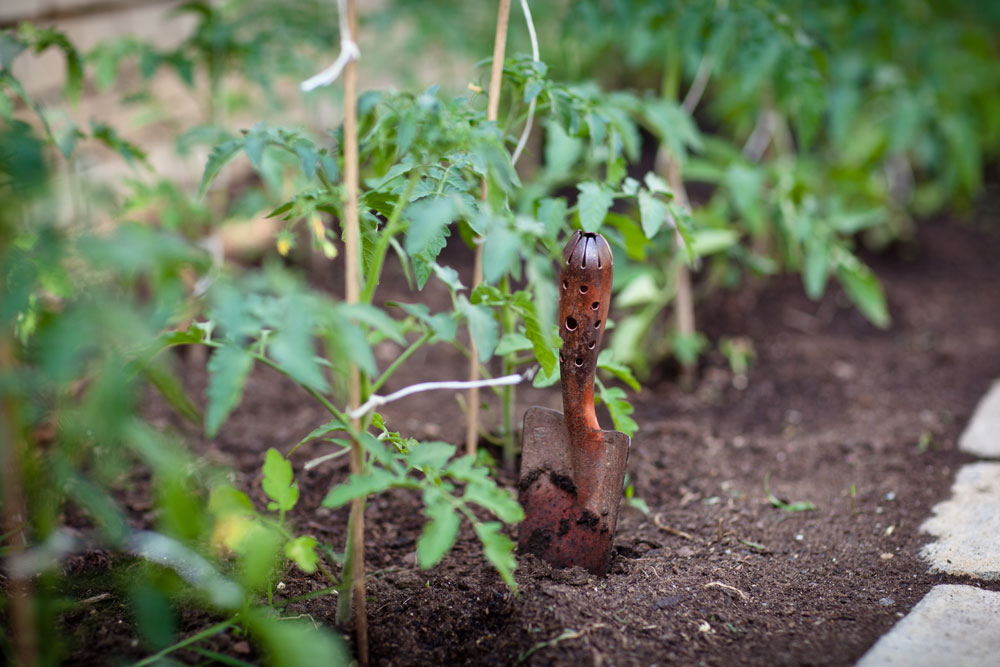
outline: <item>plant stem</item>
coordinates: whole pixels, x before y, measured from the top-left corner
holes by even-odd
[[[346,288],[345,301],[349,304],[360,303],[361,257],[359,219],[359,155],[357,117],[357,62],[352,59],[346,66],[344,72],[344,174],[345,196],[344,216],[345,234],[345,278]],[[365,497],[352,500],[349,542],[352,564],[351,576],[358,658],[362,666],[369,663],[365,582],[364,545],[364,519]],[[350,423],[353,432],[350,466],[351,474],[360,475],[364,473],[364,454],[357,434],[361,427],[361,419],[352,419]],[[362,403],[360,371],[356,364],[350,364],[348,381],[349,409],[354,409]],[[357,43],[358,21],[356,0],[347,0],[347,25],[353,40]]]
[[[498,118],[500,91],[510,9],[510,0],[500,0],[499,4],[487,107],[487,121],[495,122]],[[471,456],[476,456],[478,433],[479,388],[475,387],[468,389],[468,402],[466,440],[466,453]],[[482,238],[477,238],[472,286],[474,290],[482,281],[483,247]],[[479,363],[475,342],[470,336],[469,381],[474,382],[479,379]],[[481,199],[486,202],[488,193],[485,177],[481,187]]]
[[[224,631],[236,623],[235,619],[229,619],[205,629],[137,662],[131,667],[143,667],[157,662],[162,658],[171,653],[197,642]]]
[[[434,331],[427,331],[423,335],[408,346],[385,370],[371,386],[370,393],[376,393],[381,387],[395,372],[414,352],[431,339],[434,335]]]

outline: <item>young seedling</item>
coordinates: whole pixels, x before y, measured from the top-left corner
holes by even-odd
[[[790,502],[782,499],[773,494],[770,488],[769,481],[770,473],[766,473],[764,479],[764,488],[767,499],[774,507],[790,513],[816,510],[816,506],[812,502],[806,501]]]

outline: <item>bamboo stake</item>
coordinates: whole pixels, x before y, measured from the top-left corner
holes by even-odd
[[[676,323],[678,334],[685,337],[693,337],[696,333],[693,293],[690,270],[686,263],[682,262],[678,264],[675,276],[675,305]],[[665,145],[661,145],[656,158],[656,164],[659,171],[666,174],[668,183],[673,191],[678,204],[687,211],[691,210],[690,201],[684,184],[680,166],[679,157],[672,154],[666,149]],[[708,82],[714,59],[708,54],[704,54],[694,80],[681,105],[686,114],[692,114],[700,101]],[[681,367],[680,386],[689,391],[694,385],[696,365],[690,362],[682,362]],[[675,241],[680,247],[685,243],[680,233],[675,231]]]
[[[498,121],[499,102],[502,79],[502,72],[510,10],[510,0],[500,0],[497,21],[487,108],[487,121]],[[477,453],[479,404],[479,386],[473,386],[468,390],[467,401],[466,453],[472,457]],[[473,289],[483,281],[483,238],[477,238],[474,264]],[[470,338],[469,373],[469,382],[476,382],[479,378],[479,364],[476,343]],[[483,179],[481,187],[481,200],[486,201],[488,193],[487,181]]]
[[[359,187],[359,152],[357,132],[357,61],[351,58],[344,68],[344,172],[345,194],[344,216],[345,234],[345,299],[348,304],[358,303],[360,298]],[[365,497],[352,500],[350,523],[351,528],[352,592],[355,614],[355,628],[359,662],[363,665],[369,664],[365,579],[366,573],[364,558],[364,519]],[[353,410],[361,404],[361,381],[359,368],[353,362],[349,367],[349,407]],[[350,469],[352,474],[362,475],[364,467],[364,454],[359,442],[355,440],[351,444]],[[346,0],[347,22],[352,39],[357,41],[358,22],[356,0]],[[361,418],[352,418],[351,423],[356,433],[361,431]]]
[[[690,270],[686,262],[678,262],[675,278],[675,303],[676,323],[678,334],[685,337],[693,337],[696,333],[696,327]],[[679,163],[675,156],[666,153],[666,169],[668,183],[673,191],[678,204],[686,210],[690,212],[690,204],[681,174]],[[680,386],[689,391],[694,385],[696,365],[691,362],[682,362],[681,367]],[[675,241],[680,247],[685,243],[678,230],[675,234]]]

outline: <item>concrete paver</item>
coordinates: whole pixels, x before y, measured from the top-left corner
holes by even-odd
[[[938,585],[933,588],[916,606],[869,650],[857,664],[857,667],[980,667],[1000,664],[1000,593],[963,585]]]
[[[932,516],[921,525],[921,530],[939,538],[921,549],[920,556],[930,562],[932,572],[971,576],[983,580],[1000,580],[1000,492],[1000,463],[978,462],[961,467],[953,484],[951,498],[934,506]]]
[[[984,458],[1000,458],[1000,381],[993,383],[991,388],[978,405],[969,424],[959,439],[959,448],[963,451]]]

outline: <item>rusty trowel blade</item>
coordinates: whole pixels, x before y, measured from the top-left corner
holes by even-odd
[[[525,511],[525,521],[520,524],[519,549],[522,553],[532,553],[558,567],[580,566],[595,574],[605,574],[608,569],[624,479],[630,440],[624,433],[613,431],[594,431],[590,453],[573,447],[562,412],[532,406],[525,414],[523,430],[521,475],[519,485],[519,500]],[[586,474],[587,480],[574,479]]]

